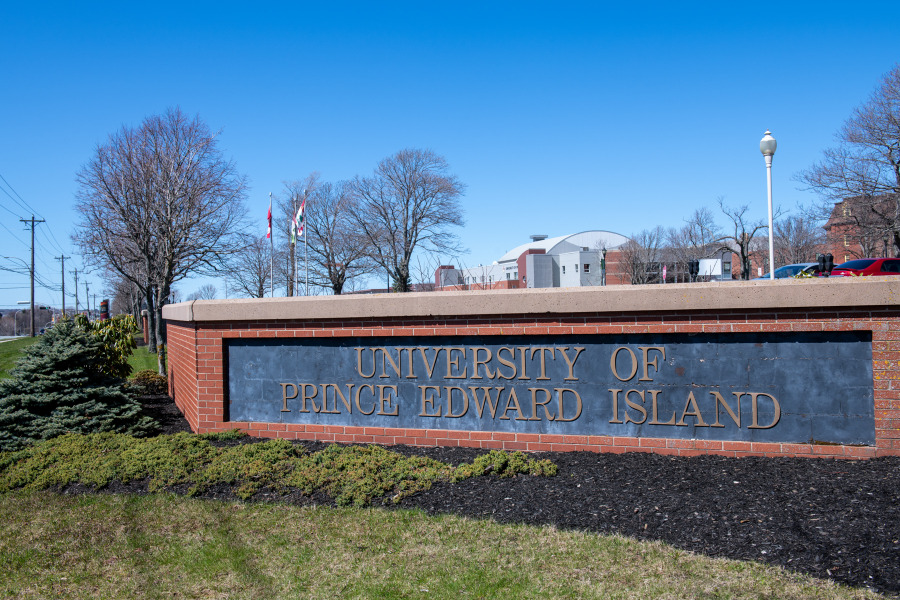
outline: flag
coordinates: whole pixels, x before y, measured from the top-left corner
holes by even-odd
[[[301,204],[300,208],[294,218],[294,227],[296,230],[298,236],[302,236],[304,227],[303,219],[303,215],[305,206],[305,198]]]
[[[272,229],[272,225],[271,198],[270,199],[270,204],[268,209],[267,220],[268,228],[266,238],[271,238]]]

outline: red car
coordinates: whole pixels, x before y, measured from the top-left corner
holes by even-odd
[[[834,267],[831,276],[851,276],[900,275],[900,258],[866,258],[852,260],[841,264]]]

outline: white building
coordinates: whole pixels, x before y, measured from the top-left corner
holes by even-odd
[[[533,288],[593,286],[601,284],[601,262],[604,251],[616,251],[629,240],[624,236],[610,231],[594,230],[551,238],[544,235],[533,235],[530,243],[521,245],[509,251],[492,264],[457,270],[454,266],[440,266],[435,275],[435,283],[438,288],[459,285],[494,287],[522,287]]]

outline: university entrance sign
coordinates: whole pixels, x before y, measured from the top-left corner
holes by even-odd
[[[549,434],[865,445],[875,444],[871,333],[867,332],[829,332],[583,336],[533,336],[393,337],[325,340],[233,339],[226,341],[228,417],[230,421]]]
[[[536,289],[197,301],[165,306],[171,393],[196,433],[239,429],[257,436],[332,442],[462,446],[524,450],[648,451],[686,456],[701,454],[867,458],[900,454],[900,278],[815,278],[804,280]]]

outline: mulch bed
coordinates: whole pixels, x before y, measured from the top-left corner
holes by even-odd
[[[400,508],[417,508],[431,514],[448,513],[474,518],[489,518],[499,522],[544,525],[662,541],[682,549],[711,556],[770,563],[813,576],[900,596],[900,457],[848,462],[828,459],[694,457],[690,458],[634,453],[619,455],[581,452],[563,453],[540,453],[560,467],[557,477],[519,476],[515,478],[479,477],[452,484],[443,483],[401,501]],[[168,396],[145,399],[145,411],[162,423],[165,434],[191,430]],[[455,465],[470,460],[485,451],[465,448],[396,446],[391,449],[405,454],[426,456]],[[328,496],[277,495],[263,490],[254,499],[302,504],[334,504]],[[110,492],[146,493],[146,482],[110,485]],[[236,499],[228,485],[206,491],[204,498]],[[327,445],[321,443],[301,442],[313,452]],[[68,486],[67,494],[91,491],[80,486]],[[238,443],[259,442],[251,437]]]

